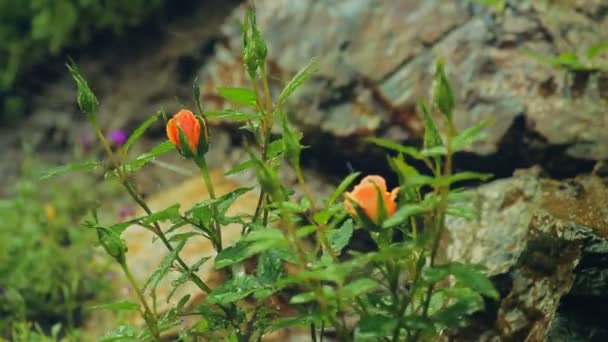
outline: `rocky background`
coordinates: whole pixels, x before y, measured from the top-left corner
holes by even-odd
[[[475,190],[482,216],[474,224],[451,220],[444,257],[485,263],[502,295],[501,303],[488,303],[488,312],[476,316],[469,328],[451,333],[455,340],[608,341],[604,320],[608,295],[608,171],[601,161],[608,159],[608,72],[599,70],[568,71],[542,64],[522,51],[527,49],[551,56],[568,51],[583,57],[590,46],[608,40],[608,2],[601,0],[511,0],[502,12],[464,0],[318,0],[312,1],[260,0],[256,2],[259,24],[268,42],[273,91],[315,56],[321,69],[293,98],[286,109],[305,135],[307,168],[326,183],[340,178],[353,169],[368,172],[388,172],[383,152],[363,142],[363,137],[378,136],[418,145],[424,128],[416,112],[417,101],[427,98],[435,59],[442,56],[457,96],[456,122],[461,129],[486,118],[493,118],[489,139],[456,156],[456,167],[494,173],[496,180]],[[214,93],[217,86],[247,86],[241,66],[239,21],[244,10],[238,0],[208,0],[157,30],[132,34],[128,41],[110,43],[75,57],[102,102],[100,116],[104,127],[131,129],[161,107],[170,112],[189,102],[193,78],[200,77],[204,105],[209,109],[225,105]],[[79,138],[85,124],[76,108],[73,83],[59,63],[44,84],[36,88],[30,102],[30,116],[12,127],[0,127],[0,144],[5,162],[0,163],[1,183],[8,184],[17,174],[23,139],[50,160],[62,162],[69,158],[63,152]],[[220,122],[214,129],[215,168],[224,168],[240,159],[238,131]],[[162,189],[176,180],[174,176],[152,170],[151,190]],[[161,126],[148,132],[147,141],[157,141],[165,135]],[[596,60],[608,66],[607,52]]]

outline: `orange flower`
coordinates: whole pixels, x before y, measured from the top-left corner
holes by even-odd
[[[397,209],[396,198],[399,188],[395,188],[389,193],[387,190],[386,181],[381,176],[371,175],[364,178],[352,191],[345,194],[346,199],[344,203],[346,210],[356,217],[358,215],[354,205],[358,205],[372,222],[378,224],[380,220],[379,206],[378,199],[379,198],[378,191],[383,201],[387,216],[393,215]]]
[[[201,131],[201,124],[199,120],[190,110],[182,109],[177,113],[167,122],[166,131],[168,138],[181,152],[180,130],[188,143],[190,152],[195,156],[197,153]]]

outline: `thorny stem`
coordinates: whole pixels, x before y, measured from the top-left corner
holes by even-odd
[[[127,264],[124,261],[119,263],[131,286],[134,290],[139,300],[142,304],[144,308],[143,316],[148,327],[153,336],[156,341],[160,341],[160,335],[158,329],[157,322],[157,318],[154,313],[150,309],[140,289]]]

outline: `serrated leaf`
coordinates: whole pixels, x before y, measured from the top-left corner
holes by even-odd
[[[208,111],[204,113],[206,117],[220,120],[235,121],[245,121],[257,119],[261,119],[263,116],[259,113],[250,113],[236,110],[232,109],[225,109],[217,111]]]
[[[292,304],[302,304],[310,302],[316,300],[317,296],[316,292],[312,291],[309,292],[301,293],[291,297],[289,303]]]
[[[259,257],[258,262],[256,275],[261,284],[266,285],[271,285],[283,276],[284,273],[283,268],[283,263],[282,254],[277,248],[273,248],[262,252]]]
[[[378,282],[372,279],[368,278],[360,278],[348,284],[341,289],[340,293],[343,298],[354,298],[371,291],[378,287]]]
[[[255,254],[256,251],[252,249],[252,243],[240,240],[238,242],[232,245],[225,248],[219,253],[215,259],[214,264],[215,269],[221,269],[228,266],[238,263],[246,259]]]
[[[392,141],[387,139],[379,138],[371,137],[373,138],[366,138],[365,140],[370,142],[378,146],[398,152],[409,156],[415,159],[421,160],[423,157],[417,149],[413,147],[409,146],[404,146]]]
[[[391,216],[385,220],[382,224],[383,228],[390,228],[404,222],[412,216],[418,215],[426,212],[430,209],[428,207],[420,204],[407,204],[402,206]]]
[[[341,253],[342,249],[347,246],[353,234],[354,229],[353,222],[350,218],[343,223],[339,229],[332,230],[328,234],[328,239],[332,248],[336,254]]]
[[[137,127],[129,137],[123,148],[126,154],[127,153],[132,144],[136,142],[145,132],[153,123],[155,123],[162,114],[162,112],[157,112],[156,114],[146,120],[138,127]]]
[[[173,150],[175,148],[173,144],[169,141],[164,142],[157,145],[149,151],[137,157],[131,162],[124,165],[125,170],[132,172],[137,170],[144,166],[149,162],[153,160],[158,156]]]
[[[186,240],[181,240],[177,247],[176,247],[167,255],[165,257],[158,268],[152,274],[143,286],[142,291],[145,291],[147,287],[151,284],[151,291],[154,291],[157,287],[159,283],[165,276],[168,272],[183,248],[185,246]]]
[[[432,117],[425,103],[421,102],[419,106],[421,111],[423,115],[424,126],[425,128],[423,140],[423,148],[426,150],[437,147],[442,147],[443,143],[442,139],[437,129],[435,122]]]
[[[213,304],[229,304],[244,298],[251,294],[261,287],[256,277],[249,275],[238,276],[222,283],[222,284],[207,295],[206,301]]]
[[[168,241],[173,242],[188,240],[190,238],[194,236],[200,235],[199,233],[195,232],[186,232],[188,233],[183,233],[175,234],[170,237]]]
[[[472,266],[458,263],[452,263],[450,266],[450,271],[461,285],[468,287],[482,295],[498,300],[500,295],[492,283],[481,270]]]
[[[108,332],[98,339],[98,342],[136,342],[141,340],[138,337],[140,333],[139,329],[128,325],[122,325]]]
[[[88,171],[93,170],[101,166],[99,162],[91,160],[87,161],[58,166],[50,168],[44,171],[40,174],[39,179],[44,180],[55,177],[67,174],[68,173],[75,172]]]
[[[125,311],[138,311],[140,307],[138,303],[135,303],[124,299],[118,301],[91,306],[91,310],[97,310],[101,309],[102,310]]]
[[[282,106],[285,102],[293,93],[299,87],[307,80],[312,77],[318,68],[316,57],[310,60],[307,66],[306,66],[298,72],[284,88],[279,96],[279,106]]]
[[[452,142],[453,150],[455,151],[459,151],[476,142],[487,138],[487,133],[483,132],[483,129],[487,127],[493,120],[487,119],[465,129],[455,137]]]
[[[321,322],[323,319],[322,315],[316,312],[313,313],[297,315],[293,317],[280,317],[271,321],[270,326],[271,331],[292,327],[296,327],[310,326],[312,323]]]
[[[218,89],[219,95],[225,99],[233,103],[253,108],[257,108],[257,98],[256,94],[252,91],[248,89],[244,88],[236,88],[222,87]]]
[[[224,175],[228,176],[229,175],[236,174],[248,169],[254,168],[256,164],[254,160],[248,160],[236,166],[225,172]]]
[[[396,318],[377,314],[365,316],[357,323],[357,325],[355,332],[355,341],[376,341],[380,340],[391,335],[397,324]]]
[[[204,257],[199,259],[196,263],[190,266],[190,271],[188,272],[183,271],[182,274],[171,283],[172,289],[167,298],[168,303],[177,290],[180,287],[188,281],[192,276],[192,274],[196,273],[200,267],[208,260],[211,258],[209,257]]]
[[[328,200],[327,205],[328,207],[332,205],[338,198],[341,195],[346,191],[361,173],[359,172],[354,172],[349,175],[345,178],[331,195]]]
[[[140,219],[142,223],[148,224],[160,221],[173,220],[181,217],[179,211],[180,205],[176,204],[157,212],[155,212]]]

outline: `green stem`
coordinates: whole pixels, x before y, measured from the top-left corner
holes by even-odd
[[[435,214],[435,224],[434,235],[435,233],[430,259],[430,267],[434,266],[439,248],[440,242],[445,229],[445,220],[448,202],[447,202],[450,186],[446,185],[440,188],[438,192],[440,199],[440,203]],[[443,173],[446,177],[450,177],[452,173],[452,159],[453,153],[451,144],[452,142],[452,136],[455,135],[455,130],[452,124],[448,123],[448,129],[446,145],[446,155]],[[423,319],[427,317],[430,306],[431,297],[436,285],[434,283],[429,285],[426,292],[422,315]],[[418,340],[419,334],[419,330],[414,337],[414,341]]]
[[[178,254],[175,259],[181,267],[183,271],[190,274],[190,279],[202,290],[207,293],[211,292],[210,287],[206,285],[204,281],[193,272],[191,272],[189,267]],[[151,215],[152,211],[147,204],[132,187],[131,184],[125,181],[123,185],[127,190],[131,196],[140,207],[145,211],[147,215]],[[161,240],[169,252],[172,252],[174,249],[164,234],[161,228],[157,222],[153,222],[153,231],[157,237]]]
[[[301,167],[299,165],[295,165],[294,168],[299,184],[310,203],[313,216],[316,211],[316,206],[314,197],[310,191],[304,179]],[[334,261],[337,260],[337,256],[335,254],[327,237],[327,227],[323,224],[318,224],[318,234],[322,244],[326,252],[331,256]],[[310,221],[314,223],[314,218]]]
[[[216,197],[214,187],[204,155],[202,157],[194,159],[201,172],[201,174],[205,183],[211,199],[215,201]],[[221,229],[219,222],[218,217],[217,203],[212,203],[211,208],[215,228],[216,240],[216,248],[218,253],[222,251],[223,247]]]
[[[160,335],[158,329],[157,323],[157,319],[153,312],[150,309],[138,285],[125,261],[120,263],[122,269],[128,280],[131,286],[135,291],[139,300],[144,308],[144,319],[153,336],[156,341],[160,341]]]

